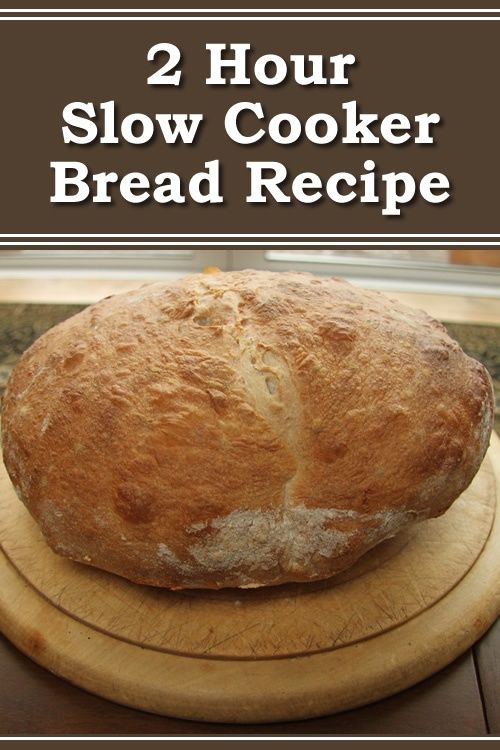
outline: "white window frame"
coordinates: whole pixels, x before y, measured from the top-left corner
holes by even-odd
[[[279,256],[274,250],[250,249],[222,250],[218,249],[168,250],[158,249],[40,250],[0,250],[0,277],[43,277],[130,278],[173,277],[198,272],[209,266],[225,270],[236,270],[250,268],[280,271],[292,270],[313,272],[319,275],[339,276],[365,287],[383,290],[392,290],[500,298],[500,271],[469,266],[438,265],[422,262],[410,263],[398,260],[362,258],[311,256],[283,251]]]
[[[500,298],[500,270],[468,266],[437,264],[384,259],[333,257],[327,260],[322,256],[307,256],[280,250],[280,255],[272,250],[238,250],[233,252],[231,267],[236,270],[250,267],[276,271],[307,271],[322,275],[342,277],[367,288],[419,292],[431,292],[458,295],[491,297]]]
[[[51,250],[16,249],[0,251],[0,275],[19,276],[50,276],[98,278],[103,276],[116,278],[182,275],[201,271],[208,266],[214,266],[223,270],[228,270],[228,250],[185,250],[143,249],[139,250],[113,249],[73,250],[69,249]]]

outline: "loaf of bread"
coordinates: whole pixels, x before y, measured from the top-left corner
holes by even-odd
[[[491,381],[483,365],[465,355],[440,324],[426,314],[337,279],[319,278],[309,274],[248,271],[189,276],[173,283],[156,283],[100,301],[42,335],[21,357],[10,378],[3,404],[3,446],[5,463],[17,493],[40,526],[50,546],[60,554],[141,583],[172,588],[250,587],[326,578],[352,565],[365,551],[414,522],[443,513],[472,480],[486,452],[492,425],[493,401]]]

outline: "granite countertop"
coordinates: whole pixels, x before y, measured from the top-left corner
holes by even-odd
[[[86,305],[50,304],[0,304],[0,395],[2,394],[11,370],[21,353],[39,336],[51,327],[83,309]],[[500,326],[490,325],[448,323],[444,321],[452,337],[456,339],[467,353],[479,360],[487,367],[493,380],[496,400],[495,430],[500,433]]]

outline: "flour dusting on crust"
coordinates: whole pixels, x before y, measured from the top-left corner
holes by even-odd
[[[282,514],[274,510],[239,510],[215,519],[206,527],[206,537],[189,547],[190,560],[180,560],[168,545],[161,542],[158,546],[158,556],[162,562],[184,575],[201,573],[238,575],[243,580],[252,572],[257,576],[277,569],[280,575],[285,573],[293,575],[317,563],[319,558],[327,560],[341,556],[358,537],[365,543],[368,535],[375,544],[394,535],[416,517],[413,513],[390,509],[369,514],[347,509],[334,509],[312,508],[303,505],[289,508]],[[201,524],[195,524],[186,531],[190,533],[200,530]],[[243,588],[262,585],[256,583],[242,583]]]

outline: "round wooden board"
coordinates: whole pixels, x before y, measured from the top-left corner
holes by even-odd
[[[188,719],[228,722],[260,722],[299,719],[332,713],[371,702],[408,687],[448,664],[481,636],[500,612],[500,514],[495,518],[500,472],[500,439],[493,434],[491,448],[474,482],[443,517],[423,522],[408,533],[377,547],[347,573],[326,582],[253,590],[171,592],[135,585],[115,576],[59,558],[46,545],[35,523],[16,497],[3,466],[0,473],[0,624],[7,637],[21,650],[43,666],[87,690],[132,707]]]

